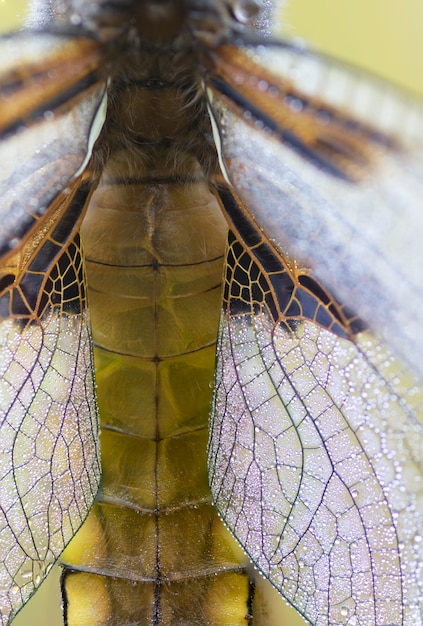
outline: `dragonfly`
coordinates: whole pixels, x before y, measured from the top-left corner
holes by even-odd
[[[260,623],[260,603],[247,560],[230,543],[209,499],[205,469],[206,429],[216,338],[217,358],[209,442],[209,480],[214,505],[254,565],[311,624],[422,624],[421,555],[422,527],[421,265],[419,255],[421,110],[386,87],[328,59],[269,38],[253,13],[254,31],[242,26],[249,16],[236,3],[198,2],[146,3],[74,3],[57,8],[41,29],[6,39],[0,80],[4,216],[2,230],[2,532],[1,616],[6,624],[38,585],[94,505],[85,525],[63,556],[66,618],[69,624]],[[101,419],[102,476],[99,490],[97,402]],[[223,268],[223,305],[219,284]]]

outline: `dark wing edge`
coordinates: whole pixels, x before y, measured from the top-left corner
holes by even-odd
[[[86,299],[84,265],[78,230],[94,183],[91,172],[83,173],[94,141],[101,127],[105,98],[105,67],[100,46],[94,40],[45,32],[27,32],[0,39],[2,62],[0,77],[0,137],[1,189],[0,266],[1,437],[2,443],[0,521],[2,548],[0,575],[0,612],[2,624],[8,624],[42,581],[87,515],[97,491],[100,475],[97,410],[95,396],[90,325]]]

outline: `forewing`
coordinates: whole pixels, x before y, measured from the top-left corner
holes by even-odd
[[[85,518],[95,496],[99,480],[98,429],[94,392],[91,341],[85,295],[83,262],[78,231],[84,207],[92,187],[90,175],[79,176],[89,153],[104,98],[104,66],[99,45],[92,40],[39,32],[21,34],[1,40],[0,109],[0,168],[1,174],[0,259],[0,400],[1,447],[0,476],[0,612],[2,624],[7,624],[38,585]]]
[[[400,96],[388,86],[326,59],[283,44],[236,49],[229,45],[216,50],[211,59],[214,66],[207,83],[213,117],[218,128],[223,168],[262,229],[304,267],[308,267],[344,304],[353,305],[358,315],[422,377],[423,373],[423,264],[419,233],[423,232],[421,201],[423,195],[422,158],[423,119],[421,108]]]
[[[231,47],[216,50],[208,88],[223,171],[242,198],[234,201],[221,192],[222,204],[235,235],[229,247],[224,306],[219,337],[216,382],[209,450],[212,495],[225,521],[261,571],[312,624],[422,625],[423,456],[422,359],[423,264],[419,235],[422,230],[422,111],[382,85],[340,66],[283,45],[237,50]],[[320,278],[320,288],[304,280],[304,274]],[[314,298],[304,296],[304,287],[310,287]],[[282,256],[287,251],[298,263]]]

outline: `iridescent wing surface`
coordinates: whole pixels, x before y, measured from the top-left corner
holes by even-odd
[[[1,623],[6,625],[40,583],[86,516],[97,490],[99,478],[98,429],[94,392],[91,341],[86,304],[83,261],[77,229],[91,186],[88,175],[82,178],[77,174],[84,166],[97,115],[100,119],[105,85],[100,77],[98,49],[92,41],[38,33],[12,36],[1,40],[0,112],[1,212],[0,242],[1,252],[0,338],[1,356],[1,477],[0,518],[1,540],[0,591]]]
[[[216,52],[215,73],[207,84],[223,170],[240,195],[220,190],[221,201],[231,229],[218,350],[215,397],[212,413],[209,452],[211,491],[221,515],[260,570],[312,624],[422,624],[421,544],[423,536],[423,422],[421,376],[421,311],[423,267],[418,234],[421,230],[421,111],[320,57],[312,57],[285,45],[236,50],[229,46]],[[381,333],[385,342],[402,356],[398,359],[368,328]],[[377,119],[365,118],[376,105]]]

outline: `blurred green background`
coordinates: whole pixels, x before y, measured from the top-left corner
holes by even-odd
[[[291,0],[281,7],[279,22],[281,29],[290,36],[302,37],[313,46],[337,57],[364,67],[423,95],[423,47],[421,39],[421,27],[423,23],[423,0],[353,0]],[[40,591],[15,620],[14,626],[57,626],[61,624],[57,572],[54,578],[50,578],[45,582]],[[0,0],[0,31],[6,31],[18,27],[24,18],[27,2],[23,0]],[[290,609],[285,607],[273,626],[299,626],[305,623]]]

